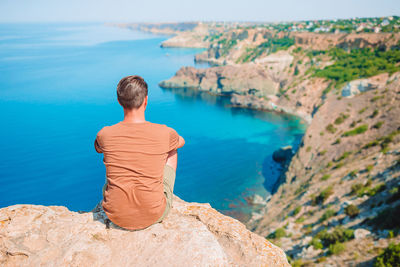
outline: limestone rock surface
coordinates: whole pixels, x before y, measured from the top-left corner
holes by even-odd
[[[160,87],[165,88],[187,88],[219,94],[224,94],[228,95],[233,93],[240,94],[247,94],[259,97],[264,97],[275,94],[278,91],[279,83],[274,81],[264,69],[254,64],[244,64],[246,65],[234,66],[229,65],[202,69],[197,69],[193,67],[182,67],[171,79],[160,82]]]
[[[283,251],[263,238],[247,230],[243,224],[232,218],[222,215],[207,204],[188,203],[175,197],[174,206],[169,215],[164,221],[139,231],[128,231],[110,227],[100,210],[98,205],[90,212],[73,212],[62,206],[16,205],[0,209],[0,266],[158,266],[289,266]]]

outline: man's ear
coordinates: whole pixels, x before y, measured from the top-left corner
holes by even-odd
[[[148,96],[146,96],[144,100],[144,109],[146,109],[148,101]]]

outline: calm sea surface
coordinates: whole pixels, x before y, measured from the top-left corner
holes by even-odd
[[[116,100],[116,86],[119,80],[126,75],[137,74],[143,76],[149,85],[149,102],[146,120],[171,126],[186,139],[186,145],[180,150],[175,192],[178,196],[187,201],[207,202],[224,213],[239,217],[249,211],[244,198],[256,194],[265,197],[279,174],[279,166],[272,161],[272,152],[281,146],[298,144],[305,128],[297,118],[229,107],[228,99],[184,90],[161,90],[157,83],[172,76],[183,65],[194,66],[193,57],[200,49],[172,49],[160,48],[159,44],[168,37],[108,27],[98,24],[0,24],[0,208],[15,204],[64,205],[73,210],[91,210],[101,198],[101,189],[104,183],[105,169],[102,160],[102,155],[95,152],[93,145],[96,134],[103,126],[115,124],[123,119],[123,113]]]

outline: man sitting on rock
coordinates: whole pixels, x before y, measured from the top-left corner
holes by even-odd
[[[98,132],[95,142],[95,148],[98,153],[103,153],[104,157],[103,161],[106,167],[106,183],[103,189],[103,196],[102,207],[109,220],[114,224],[125,229],[134,230],[143,229],[155,223],[160,222],[165,218],[171,209],[177,162],[177,149],[183,146],[186,141],[174,130],[164,125],[149,122],[145,120],[145,112],[148,101],[148,84],[139,76],[127,76],[118,83],[117,90],[118,103],[123,107],[124,115],[124,120],[114,125],[104,127]]]

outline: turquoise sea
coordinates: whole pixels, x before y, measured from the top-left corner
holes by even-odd
[[[175,192],[178,196],[187,201],[207,202],[224,213],[243,219],[250,210],[244,198],[256,194],[266,197],[279,174],[279,166],[272,161],[272,152],[281,146],[298,144],[306,127],[295,117],[229,107],[229,99],[187,90],[163,90],[158,87],[159,82],[172,76],[181,66],[188,65],[194,66],[193,57],[200,49],[159,48],[160,43],[169,37],[93,24],[81,24],[0,24],[0,208],[15,204],[63,205],[75,211],[92,209],[101,198],[101,189],[104,182],[105,170],[102,160],[102,155],[95,152],[93,145],[96,134],[103,126],[115,124],[123,118],[122,110],[116,100],[116,85],[123,76],[134,74],[142,75],[149,84],[149,102],[146,120],[171,126],[186,139],[186,145],[180,150]]]

